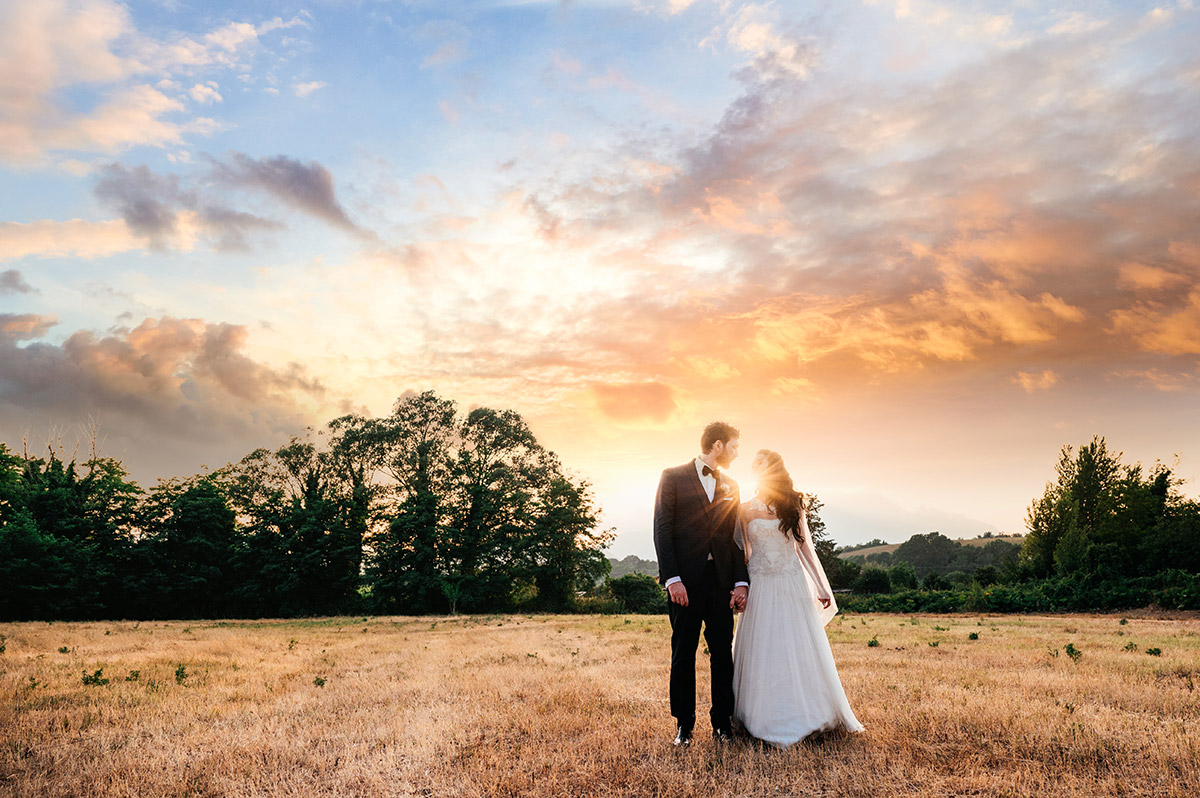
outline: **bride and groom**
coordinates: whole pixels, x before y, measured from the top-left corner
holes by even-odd
[[[751,465],[759,484],[754,499],[741,504],[737,483],[721,472],[738,456],[740,431],[721,421],[707,425],[701,437],[701,455],[686,464],[663,471],[655,501],[654,536],[662,583],[668,588],[671,630],[670,707],[677,724],[675,745],[690,745],[695,721],[695,658],[702,627],[710,658],[713,738],[724,743],[731,740],[735,721],[753,738],[775,745],[793,744],[814,732],[839,728],[861,732],[842,687],[823,626],[838,612],[832,592],[814,549],[802,501],[778,453],[760,450]],[[734,642],[734,611],[745,613]]]

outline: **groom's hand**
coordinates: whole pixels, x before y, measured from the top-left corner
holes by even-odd
[[[688,607],[688,597],[686,589],[682,582],[675,582],[668,586],[668,590],[670,601],[684,607]]]
[[[730,608],[740,612],[744,611],[748,594],[747,588],[743,585],[738,585],[731,592]]]

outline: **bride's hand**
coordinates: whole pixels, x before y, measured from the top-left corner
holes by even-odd
[[[828,609],[831,604],[831,598],[821,597],[819,600],[823,608]]]

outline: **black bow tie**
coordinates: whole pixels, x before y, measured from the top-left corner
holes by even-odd
[[[702,470],[702,475],[707,476],[712,475],[714,479],[717,479],[719,473],[714,469],[710,468],[709,466],[705,465]]]

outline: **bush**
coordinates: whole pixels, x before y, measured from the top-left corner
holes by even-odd
[[[892,592],[892,586],[887,571],[881,568],[873,567],[866,567],[850,587],[854,593],[877,594],[886,594]]]
[[[602,614],[613,615],[623,613],[623,607],[618,600],[608,595],[587,595],[576,598],[575,611],[584,614]]]
[[[667,612],[667,595],[654,577],[638,573],[634,573],[615,579],[606,580],[606,588],[619,605],[621,612],[637,614],[661,614]]]

